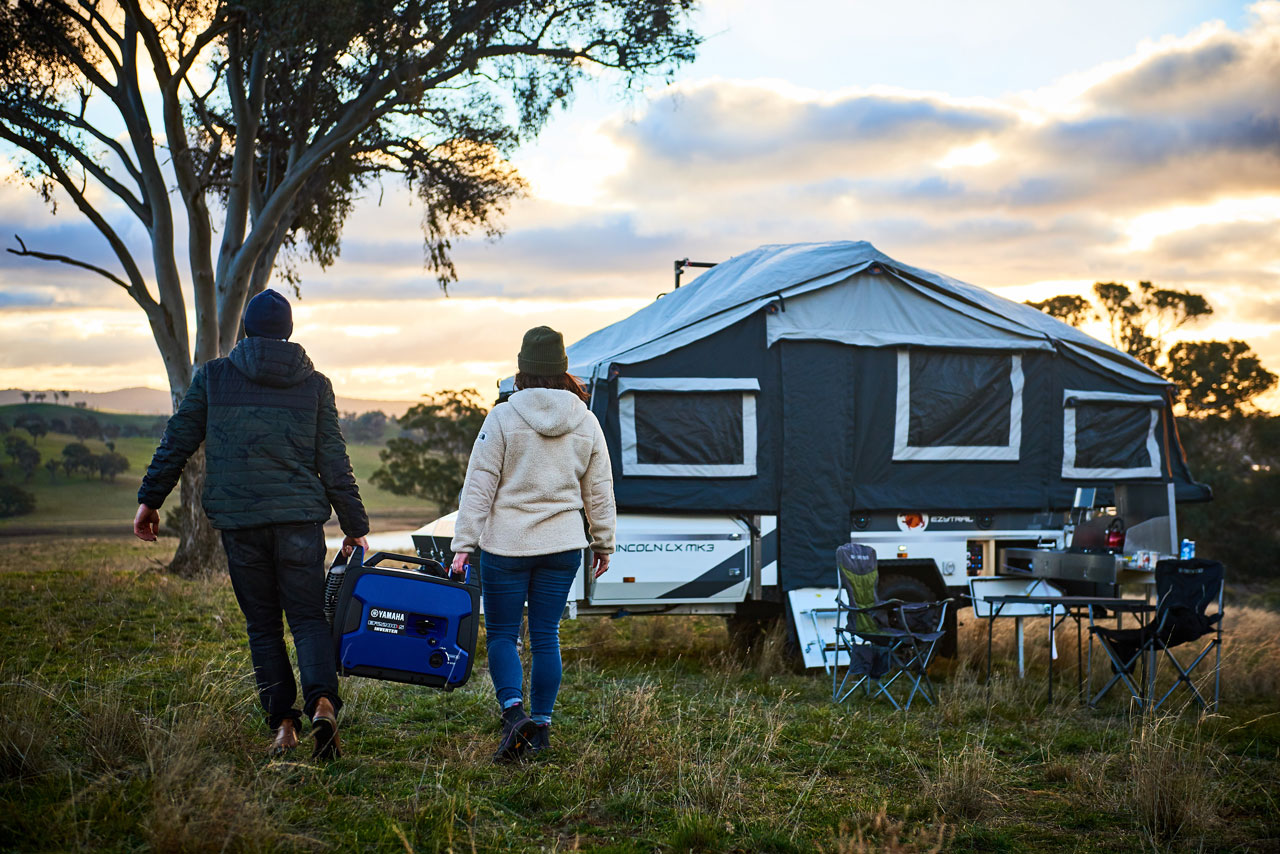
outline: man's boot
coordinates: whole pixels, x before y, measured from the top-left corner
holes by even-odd
[[[292,718],[284,718],[277,730],[268,754],[273,757],[282,757],[299,745],[296,725]]]
[[[316,706],[311,718],[312,733],[315,740],[315,745],[312,758],[318,760],[327,760],[340,758],[341,752],[336,716],[337,714],[331,701],[326,697],[321,697],[317,702]]]

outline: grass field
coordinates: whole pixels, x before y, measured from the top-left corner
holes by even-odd
[[[41,466],[29,481],[7,457],[0,457],[0,474],[3,482],[20,485],[36,496],[36,511],[32,514],[0,520],[0,533],[6,529],[95,528],[110,525],[129,525],[137,508],[136,495],[141,478],[158,443],[157,439],[133,437],[114,439],[115,449],[129,459],[130,469],[112,482],[79,474],[69,477],[60,470],[54,477]],[[396,495],[373,486],[367,479],[380,465],[378,455],[381,445],[351,444],[348,449],[366,507],[375,521],[399,527],[416,527],[438,516],[433,505],[414,498]],[[155,421],[158,417],[96,412],[49,404],[20,404],[0,407],[0,419],[10,424],[22,413],[36,413],[48,420],[55,418],[69,419],[73,414],[90,414],[102,422],[135,423],[142,427]],[[62,448],[79,439],[71,435],[50,433],[35,443],[44,460],[61,456]],[[84,441],[94,454],[107,451],[105,443],[97,438]],[[16,434],[31,442],[31,435],[19,429]],[[0,442],[7,435],[0,431]]]
[[[263,759],[267,737],[254,704],[243,623],[225,580],[178,581],[155,570],[172,546],[108,540],[14,538],[0,544],[0,588],[8,630],[0,636],[0,849],[27,851],[738,851],[743,852],[1280,851],[1280,615],[1247,607],[1228,611],[1222,712],[1202,719],[1190,711],[1146,721],[1117,700],[1092,711],[1065,696],[1046,707],[1043,653],[1031,642],[1031,674],[1021,682],[1008,673],[1010,637],[998,634],[996,656],[1004,662],[989,694],[976,675],[983,649],[971,618],[961,629],[961,659],[938,666],[942,705],[897,714],[881,703],[833,707],[823,676],[793,674],[782,662],[778,634],[745,660],[731,651],[722,622],[711,618],[584,619],[564,624],[565,676],[550,759],[514,768],[489,764],[498,721],[483,657],[467,687],[450,694],[359,679],[344,680],[346,757],[328,765]],[[1074,678],[1068,659],[1059,686]]]

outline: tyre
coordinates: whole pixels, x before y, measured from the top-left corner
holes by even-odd
[[[798,643],[779,604],[746,602],[739,606],[736,614],[726,617],[731,653],[759,672],[766,674],[783,673],[804,673],[804,666]]]
[[[765,603],[745,602],[739,604],[734,614],[726,617],[726,623],[731,647],[736,653],[745,654],[752,650],[774,629],[783,612],[775,603]]]
[[[881,600],[896,599],[906,602],[933,602],[945,597],[945,594],[941,597],[920,578],[888,572],[881,574],[877,587],[877,592]],[[939,643],[937,652],[940,657],[950,658],[956,656],[957,646],[957,610],[954,605],[948,608],[944,627],[947,633]],[[919,629],[927,628],[920,625]]]
[[[885,573],[880,576],[877,587],[877,592],[882,600],[899,599],[905,602],[929,602],[936,601],[938,597],[929,586],[919,579],[911,576]]]

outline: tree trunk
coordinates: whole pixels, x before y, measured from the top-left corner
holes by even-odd
[[[205,477],[205,452],[202,446],[188,461],[181,477],[179,489],[181,505],[177,508],[179,546],[168,569],[172,574],[185,578],[203,577],[223,573],[226,569],[226,559],[219,535],[211,525],[202,508],[201,498]]]

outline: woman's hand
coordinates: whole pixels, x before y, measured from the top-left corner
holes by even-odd
[[[611,555],[602,553],[594,552],[594,558],[592,567],[594,572],[594,578],[598,578],[603,574],[608,571],[610,562]]]
[[[455,554],[450,569],[452,575],[460,578],[466,576],[466,565],[469,563],[470,553],[460,552]]]

